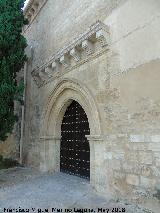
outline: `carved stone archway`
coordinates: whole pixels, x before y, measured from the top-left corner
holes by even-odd
[[[60,149],[61,127],[63,117],[67,108],[73,100],[77,101],[83,108],[88,118],[90,129],[90,135],[87,137],[89,141],[90,145],[90,181],[93,186],[98,189],[100,187],[104,188],[105,181],[104,166],[104,144],[103,142],[101,128],[99,112],[94,99],[91,93],[87,87],[81,83],[80,83],[75,80],[65,79],[60,81],[51,93],[50,93],[47,104],[45,107],[44,114],[42,119],[41,134],[41,145],[40,149],[41,155],[40,170],[46,172],[48,171],[53,172],[60,172]]]

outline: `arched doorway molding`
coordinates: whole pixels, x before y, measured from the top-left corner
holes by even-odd
[[[90,127],[91,135],[101,135],[100,118],[97,106],[96,105],[95,101],[91,93],[87,87],[83,84],[78,82],[79,81],[68,79],[64,79],[59,82],[50,94],[48,99],[47,104],[45,107],[43,118],[43,135],[53,135],[59,137],[60,137],[60,129],[62,120],[65,112],[67,108],[73,100],[77,101],[82,107],[85,111],[87,115],[89,121]]]
[[[60,148],[61,126],[63,117],[67,108],[73,100],[77,101],[82,107],[86,113],[89,122],[90,130],[90,136],[87,136],[90,146],[90,181],[97,189],[101,185],[102,188],[104,188],[104,184],[105,178],[103,173],[104,173],[104,145],[103,140],[101,136],[102,135],[101,128],[99,112],[94,99],[90,91],[84,84],[72,79],[64,79],[57,83],[57,84],[50,94],[46,105],[44,109],[44,112],[42,120],[41,133],[41,145],[40,149],[41,157],[40,167],[41,171],[45,171],[58,172],[60,171]]]

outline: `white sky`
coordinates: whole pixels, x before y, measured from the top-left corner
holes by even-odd
[[[26,0],[25,3],[24,7],[25,7],[29,0]]]

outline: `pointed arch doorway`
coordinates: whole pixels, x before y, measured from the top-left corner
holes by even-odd
[[[41,126],[40,147],[40,170],[43,172],[50,172],[55,173],[60,171],[60,157],[61,135],[61,127],[65,113],[68,108],[74,99],[76,100],[84,110],[87,116],[90,130],[90,134],[85,134],[89,142],[90,152],[90,182],[93,187],[98,191],[102,191],[107,188],[109,188],[108,181],[108,175],[104,167],[104,156],[105,146],[104,139],[102,133],[101,123],[99,110],[93,97],[90,91],[82,82],[79,83],[78,81],[69,79],[61,79],[57,84],[53,90],[52,90],[44,107],[44,111],[42,114]]]
[[[63,172],[74,175],[79,176],[83,178],[90,179],[90,150],[89,143],[86,137],[86,135],[90,135],[90,131],[88,119],[86,114],[84,110],[81,105],[77,102],[73,100],[66,110],[66,111],[63,118],[61,128],[61,135],[60,156],[60,171]]]

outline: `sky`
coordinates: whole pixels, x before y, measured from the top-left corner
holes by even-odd
[[[25,3],[25,5],[27,4],[29,0],[26,0]],[[25,7],[26,6],[24,6],[24,7]]]

